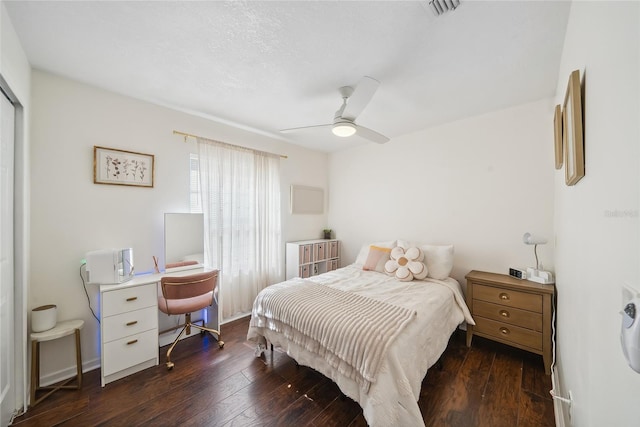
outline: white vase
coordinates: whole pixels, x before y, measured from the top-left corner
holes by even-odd
[[[57,305],[45,305],[33,309],[32,311],[31,324],[33,332],[41,332],[49,330],[55,327],[57,322]]]

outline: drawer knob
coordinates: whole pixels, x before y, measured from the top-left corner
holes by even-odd
[[[126,301],[129,302],[137,300],[137,297],[129,297],[131,298],[127,298]]]
[[[500,330],[500,332],[504,335],[508,335],[510,333],[509,329],[505,327],[501,327]]]
[[[131,345],[136,343],[139,341],[137,339],[127,342],[127,345]]]
[[[510,315],[508,311],[506,310],[500,310],[499,313],[502,317],[508,318]]]
[[[499,296],[500,299],[503,300],[509,300],[509,295],[506,293],[500,293]]]
[[[127,323],[126,322],[126,326],[130,326],[134,325],[138,323],[138,321],[132,321]]]

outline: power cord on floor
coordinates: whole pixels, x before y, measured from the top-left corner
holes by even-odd
[[[89,296],[88,293],[85,280],[85,276],[82,270],[86,271],[86,263],[82,263],[80,267],[80,272],[79,272],[83,285],[84,290],[87,298],[88,304],[88,306],[94,318],[100,323],[100,319],[98,317],[95,313],[91,305],[91,301]]]

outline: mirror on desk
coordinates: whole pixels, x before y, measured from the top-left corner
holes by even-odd
[[[202,267],[204,263],[204,223],[203,214],[193,213],[165,213],[164,221],[165,229],[165,271],[170,272],[198,268]]]
[[[165,269],[166,273],[202,268],[204,263],[204,219],[203,214],[185,213],[164,213],[165,237]],[[192,313],[192,319],[203,319],[207,327],[220,330],[220,324],[217,295],[215,299],[216,303],[206,309]],[[158,321],[160,330],[169,329],[175,326],[175,320],[159,311]],[[177,336],[179,329],[172,334],[162,334],[159,338],[159,345],[163,346],[171,343]],[[182,339],[200,333],[197,328],[192,328],[190,335],[183,334]],[[185,274],[191,274],[188,270]]]

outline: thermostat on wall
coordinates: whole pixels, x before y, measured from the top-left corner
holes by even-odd
[[[623,353],[630,367],[636,372],[640,373],[640,321],[638,321],[638,310],[640,307],[640,299],[634,298],[626,304],[622,312],[622,319],[621,332],[620,336]]]

